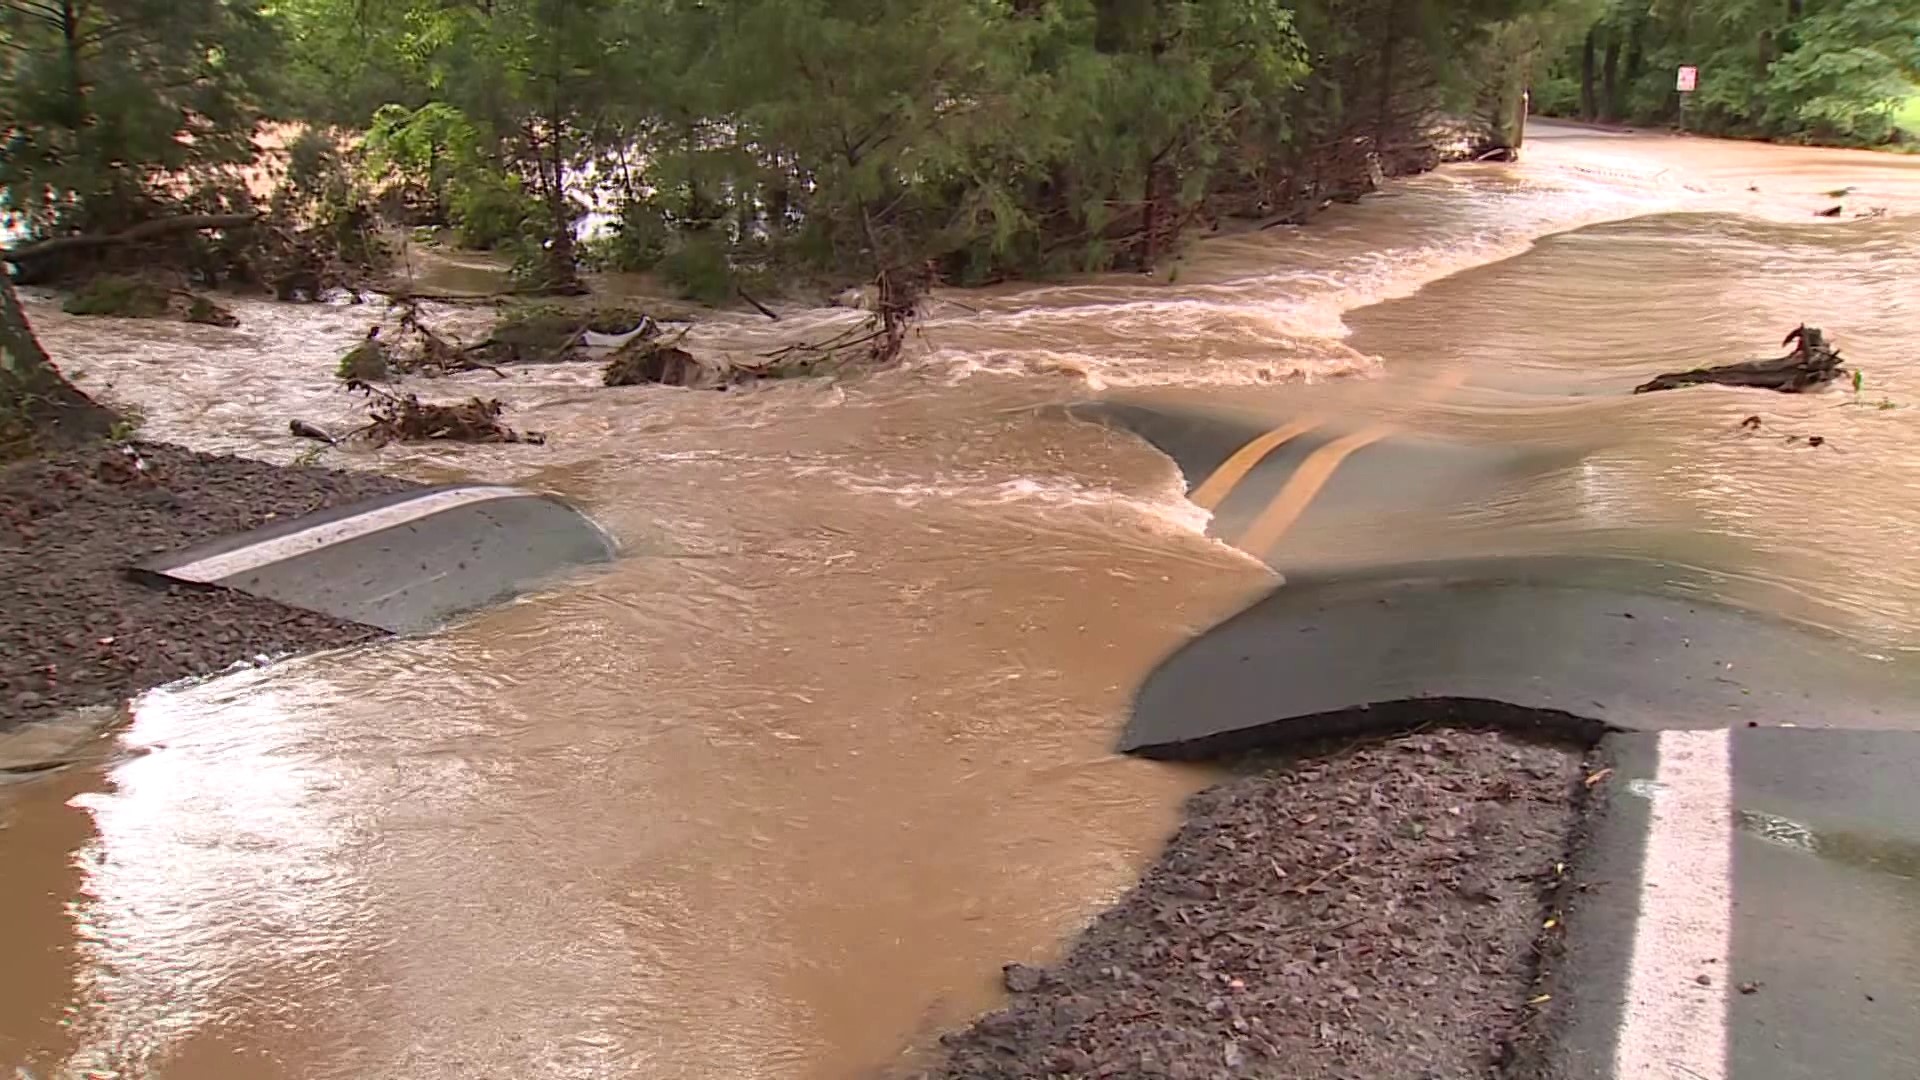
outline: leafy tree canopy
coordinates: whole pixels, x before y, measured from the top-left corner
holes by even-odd
[[[1706,132],[1855,145],[1882,145],[1900,135],[1893,118],[1920,83],[1920,7],[1909,0],[1610,0],[1593,15],[1584,38],[1550,64],[1539,101],[1547,111],[1590,118],[1655,123],[1681,121],[1675,71],[1681,64],[1699,67],[1699,88],[1687,104],[1687,126]]]

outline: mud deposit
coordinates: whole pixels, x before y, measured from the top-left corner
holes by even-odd
[[[131,694],[184,677],[210,673],[258,656],[348,644],[374,636],[376,631],[228,591],[151,587],[128,578],[125,569],[149,556],[309,512],[410,487],[389,477],[311,468],[285,468],[242,458],[205,455],[162,444],[138,444],[127,451],[104,445],[0,468],[0,650],[0,730],[75,706],[115,703]]]
[[[1012,1004],[943,1039],[943,1063],[924,1077],[1236,1077],[1447,1078],[1493,1076],[1527,1017],[1544,888],[1553,881],[1573,823],[1582,762],[1577,750],[1514,742],[1490,733],[1428,732],[1283,763],[1220,784],[1192,797],[1184,824],[1138,886],[1094,921],[1055,968],[1007,967]]]

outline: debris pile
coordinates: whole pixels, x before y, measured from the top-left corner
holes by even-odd
[[[486,340],[472,348],[487,364],[541,364],[590,360],[590,348],[629,344],[634,338],[650,338],[658,332],[655,322],[645,313],[625,308],[574,308],[557,305],[531,305],[507,311]]]
[[[885,367],[898,361],[911,323],[919,313],[933,281],[930,270],[890,271],[879,276],[873,285],[844,292],[834,299],[835,306],[860,308],[871,312],[865,320],[823,340],[793,344],[762,355],[763,363],[742,368],[751,376],[783,378],[828,374],[854,364],[869,367]]]
[[[366,337],[341,357],[335,374],[351,388],[369,394],[372,424],[345,437],[376,443],[438,439],[491,442],[540,442],[540,436],[520,434],[498,422],[502,403],[476,397],[450,406],[421,403],[416,396],[376,387],[410,375],[440,376],[479,369],[506,377],[498,365],[559,363],[607,357],[600,376],[607,387],[655,385],[689,389],[724,389],[752,381],[824,375],[850,366],[879,367],[896,361],[930,279],[925,275],[882,275],[871,291],[867,317],[820,340],[792,343],[749,358],[697,356],[683,346],[687,331],[663,338],[659,324],[643,312],[626,308],[529,305],[507,310],[483,342],[465,346],[441,336],[423,321],[417,296],[407,293],[391,302],[399,317],[370,326]],[[294,420],[291,434],[328,443],[342,442],[314,425]]]
[[[378,323],[369,328],[366,338],[343,356],[336,369],[336,376],[349,383],[386,382],[403,375],[420,375],[434,377],[475,370],[487,370],[500,377],[506,377],[497,367],[481,359],[482,346],[457,346],[422,322],[416,301],[397,298],[392,306],[400,312],[392,334],[385,334],[386,327]]]
[[[398,393],[363,383],[354,383],[350,388],[367,393],[370,422],[352,435],[378,447],[391,442],[413,442],[443,440],[485,443],[519,443],[544,444],[545,435],[535,432],[519,432],[500,421],[506,407],[500,400],[473,397],[461,402],[443,403],[423,402],[413,393]]]
[[[653,384],[698,389],[717,388],[725,385],[740,373],[736,370],[701,361],[677,345],[683,334],[671,340],[636,337],[615,351],[602,371],[602,383],[608,387]]]
[[[696,358],[680,347],[684,334],[659,342],[644,333],[623,343],[603,370],[603,382],[609,386],[656,384],[698,389],[723,388],[765,379],[799,378],[829,374],[854,366],[873,368],[894,364],[904,347],[906,335],[932,280],[929,272],[882,274],[871,287],[843,292],[834,304],[868,311],[868,317],[821,339],[789,344],[748,359]]]

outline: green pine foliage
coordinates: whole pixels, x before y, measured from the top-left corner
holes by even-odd
[[[750,282],[909,273],[971,284],[1015,276],[1155,266],[1224,216],[1302,221],[1330,202],[1361,197],[1380,177],[1432,166],[1436,117],[1475,120],[1482,149],[1517,137],[1523,93],[1547,111],[1651,122],[1674,118],[1673,66],[1695,62],[1704,72],[1688,120],[1703,130],[1870,145],[1898,137],[1920,76],[1920,9],[1910,0],[379,0],[0,0],[0,208],[36,235],[112,230],[180,211],[248,207],[238,171],[254,162],[261,124],[276,119],[349,135],[344,143],[305,137],[290,144],[305,194],[274,203],[302,222],[338,222],[342,252],[368,235],[367,196],[396,224],[446,226],[462,244],[508,251],[529,281],[572,288],[581,265],[662,273],[690,295],[722,301]]]
[[[392,99],[368,107],[366,161],[418,221],[451,225],[466,243],[513,248],[550,282],[565,282],[576,264],[659,272],[692,296],[723,299],[743,281],[795,275],[855,279],[914,269],[959,283],[1084,270],[1149,267],[1176,252],[1183,239],[1226,214],[1303,219],[1331,199],[1358,197],[1379,175],[1432,164],[1428,125],[1439,111],[1509,113],[1524,84],[1500,50],[1510,28],[1556,6],[1551,0],[877,0],[392,0],[286,0],[285,32],[297,55],[288,103],[308,119],[338,119],[338,105],[385,91]],[[583,248],[574,239],[589,210],[601,224]],[[1500,80],[1461,74],[1493,59]]]
[[[256,0],[0,0],[0,191],[0,211],[36,232],[120,229],[151,216],[163,198],[156,190],[156,173],[197,178],[254,160],[253,134],[261,116],[258,103],[280,50],[274,22]]]

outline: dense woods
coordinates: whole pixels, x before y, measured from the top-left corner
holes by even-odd
[[[969,283],[1014,275],[1152,265],[1195,226],[1227,214],[1303,220],[1327,200],[1358,196],[1382,175],[1431,165],[1436,117],[1474,119],[1483,142],[1505,138],[1524,83],[1507,40],[1554,5],[1543,0],[778,0],[20,0],[0,0],[0,99],[7,135],[0,180],[14,225],[34,238],[111,233],[178,213],[282,215],[279,232],[322,226],[345,242],[370,207],[407,224],[445,226],[461,244],[510,252],[526,280],[565,289],[584,266],[656,270],[693,296],[712,299],[774,274],[870,279],[887,272]],[[300,124],[277,195],[263,196],[254,165],[259,133],[271,120]],[[204,273],[260,277],[264,270],[220,251],[199,252]]]
[[[1536,107],[1551,114],[1612,121],[1673,124],[1682,120],[1675,76],[1680,64],[1698,67],[1700,87],[1687,104],[1686,127],[1700,132],[1847,145],[1875,146],[1920,136],[1901,124],[1920,122],[1912,113],[1920,93],[1920,9],[1909,0],[1609,0],[1598,4],[1584,33],[1553,60],[1536,90]]]
[[[0,0],[0,204],[16,281],[68,283],[134,268],[168,272],[153,302],[165,307],[191,286],[253,287],[290,300],[371,284],[400,229],[430,230],[448,242],[506,253],[526,291],[578,292],[583,270],[651,271],[688,297],[713,302],[804,284],[874,283],[884,312],[903,312],[926,286],[1082,271],[1150,268],[1222,218],[1301,223],[1330,202],[1360,198],[1386,176],[1429,169],[1445,151],[1480,153],[1515,139],[1527,90],[1548,110],[1600,119],[1671,119],[1673,65],[1697,62],[1705,74],[1690,120],[1704,129],[1863,144],[1895,138],[1895,110],[1913,94],[1920,13],[1908,0]],[[8,347],[6,386],[48,397],[33,349]],[[6,331],[16,343],[31,340],[9,300]]]
[[[247,246],[193,236],[192,269],[204,278],[253,279],[289,295],[330,284],[315,262],[371,259],[376,217],[444,228],[461,244],[510,252],[527,281],[565,289],[584,267],[656,270],[691,295],[714,300],[772,274],[871,279],[885,271],[963,282],[1074,270],[1145,267],[1172,251],[1191,228],[1227,215],[1293,220],[1435,160],[1435,120],[1456,117],[1484,147],[1509,139],[1529,84],[1545,110],[1600,119],[1673,119],[1673,66],[1693,62],[1705,72],[1688,119],[1702,129],[1867,144],[1891,139],[1920,60],[1920,8],[1898,0],[510,0],[0,0],[0,191],[16,237],[112,236],[178,214],[261,217]],[[263,131],[298,132],[278,156],[271,190],[258,169]]]

